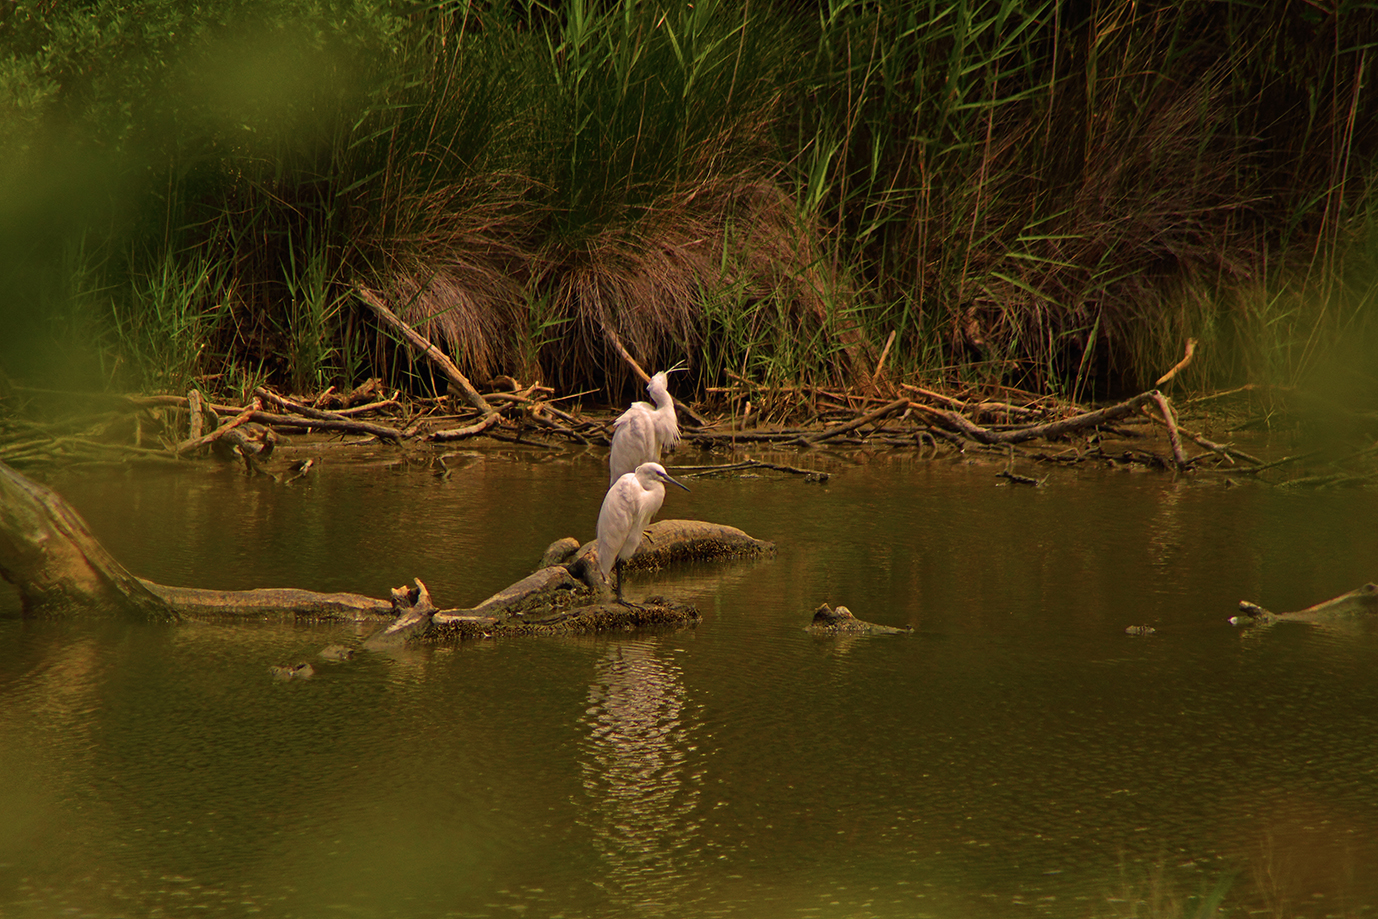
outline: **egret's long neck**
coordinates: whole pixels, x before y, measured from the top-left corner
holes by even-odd
[[[659,409],[664,410],[668,409],[673,414],[673,401],[667,390],[664,386],[655,386],[648,389],[649,394]]]

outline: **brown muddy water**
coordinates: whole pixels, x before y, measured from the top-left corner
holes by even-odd
[[[1305,606],[1378,578],[1378,491],[1302,492],[1145,472],[1055,471],[1042,489],[1005,486],[989,466],[813,453],[787,457],[835,473],[825,486],[781,477],[687,480],[693,492],[669,494],[663,514],[733,524],[779,545],[774,560],[634,575],[629,597],[660,591],[696,602],[704,616],[697,628],[570,639],[516,638],[321,664],[314,680],[274,682],[268,668],[310,659],[327,644],[359,642],[352,626],[220,625],[147,628],[20,620],[7,585],[0,602],[0,916],[639,917],[841,917],[1194,916],[1216,891],[1228,916],[1368,916],[1378,911],[1378,625],[1239,630],[1226,622],[1241,598],[1281,610]],[[552,539],[591,536],[605,481],[602,455],[485,448],[456,455],[443,481],[421,465],[331,461],[289,488],[204,463],[170,471],[67,473],[51,478],[127,567],[162,583],[206,587],[294,586],[377,594],[421,576],[444,607],[470,605],[527,573]],[[802,629],[822,600],[914,633],[847,640],[815,638]],[[1150,637],[1127,636],[1129,625],[1153,625]]]

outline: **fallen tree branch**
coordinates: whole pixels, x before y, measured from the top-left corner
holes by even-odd
[[[900,388],[917,393],[927,398],[958,410],[970,412],[978,416],[998,414],[1028,418],[1032,416],[1046,415],[1045,411],[1012,404],[1008,402],[997,402],[985,401],[973,403],[953,398],[915,385],[901,383]]]
[[[498,423],[500,417],[497,413],[493,413],[475,423],[462,428],[440,431],[436,431],[426,435],[426,439],[435,442],[445,442],[464,439],[478,435]]]
[[[176,446],[174,452],[180,455],[208,445],[219,439],[241,425],[250,421],[260,405],[256,399],[252,406],[241,411],[232,419],[222,423],[213,431],[205,435],[184,441]]]
[[[819,481],[827,481],[830,473],[783,464],[778,464],[749,458],[739,462],[710,465],[675,465],[672,470],[677,474],[682,474],[687,477],[694,478],[725,472],[740,471],[761,468],[814,478]]]
[[[879,380],[886,360],[893,344],[897,336],[897,330],[891,329],[874,370],[871,375],[871,381],[873,386],[877,384]]]
[[[584,445],[588,445],[591,443],[589,439],[573,427],[566,424],[554,417],[547,417],[543,403],[528,403],[526,413],[529,418],[559,434]]]
[[[310,418],[301,416],[272,413],[257,410],[250,413],[249,421],[276,427],[344,432],[370,435],[396,442],[404,439],[403,432],[390,427],[347,418]]]
[[[353,421],[351,417],[343,413],[321,409],[299,403],[275,393],[264,387],[257,387],[254,392],[262,401],[272,403],[282,410],[292,415],[329,421]]]
[[[406,342],[435,365],[447,379],[459,389],[470,403],[486,415],[491,414],[493,409],[448,356],[423,336],[419,334],[387,307],[380,295],[366,287],[356,286],[355,291],[360,300],[372,310],[384,324],[401,335]]]
[[[883,418],[899,410],[910,406],[910,400],[906,397],[894,401],[880,408],[840,425],[827,429],[820,433],[804,438],[810,444],[816,444],[825,440],[851,431],[866,424]]]
[[[945,427],[986,445],[1019,443],[1037,438],[1050,438],[1096,426],[1132,414],[1141,406],[1153,400],[1156,391],[1149,391],[1112,406],[1057,421],[1036,425],[1022,426],[996,431],[978,426],[959,414],[914,403],[910,403],[918,410],[935,418]]]
[[[344,417],[352,417],[389,408],[398,407],[401,403],[396,399],[386,399],[337,410],[334,414]]]
[[[1171,380],[1182,370],[1189,365],[1193,358],[1198,343],[1195,338],[1188,338],[1185,348],[1185,354],[1183,358],[1156,381],[1155,382],[1155,387],[1161,386]]]
[[[200,391],[194,388],[188,392],[189,428],[189,441],[196,441],[201,437],[204,425],[203,408],[203,401]]]
[[[1177,430],[1179,435],[1187,438],[1211,453],[1218,455],[1233,463],[1236,457],[1257,466],[1263,465],[1263,460],[1237,449],[1231,444],[1223,444],[1212,441],[1197,433],[1191,431],[1178,425]],[[1144,416],[1156,424],[1166,425],[1164,419],[1150,413]],[[1207,454],[1201,454],[1188,461],[1190,465],[1194,465]],[[1240,471],[1253,472],[1253,469],[1245,469]]]
[[[1153,400],[1157,406],[1167,427],[1169,441],[1173,454],[1174,460],[1179,471],[1187,468],[1187,461],[1183,453],[1174,415],[1165,397],[1155,389],[1152,394]]]

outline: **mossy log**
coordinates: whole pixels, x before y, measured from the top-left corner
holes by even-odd
[[[175,622],[182,618],[217,619],[355,620],[388,623],[364,646],[377,649],[414,642],[503,635],[583,632],[698,621],[696,608],[657,597],[640,606],[603,602],[608,592],[599,575],[592,545],[566,538],[553,543],[537,571],[469,609],[436,610],[425,584],[395,589],[388,601],[350,593],[323,593],[296,589],[210,590],[166,586],[132,576],[99,544],[78,513],[55,492],[0,464],[0,575],[18,587],[26,615],[117,615],[148,621]],[[627,567],[647,568],[685,561],[753,557],[773,553],[774,544],[754,539],[739,529],[700,521],[670,520],[653,523]]]
[[[1354,590],[1304,609],[1292,612],[1274,613],[1251,601],[1241,601],[1239,605],[1240,615],[1231,618],[1230,623],[1236,625],[1267,625],[1280,621],[1296,621],[1316,623],[1331,622],[1370,616],[1378,613],[1378,584],[1370,582]]]

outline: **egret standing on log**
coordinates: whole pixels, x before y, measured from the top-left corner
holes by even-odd
[[[646,387],[655,404],[638,401],[615,420],[609,461],[610,485],[615,485],[622,476],[635,470],[643,463],[658,463],[664,448],[673,448],[680,438],[673,400],[667,390],[667,374],[684,369],[677,365],[653,375]]]
[[[640,543],[646,526],[663,503],[665,492],[664,483],[671,483],[685,490],[689,489],[671,477],[658,462],[643,462],[632,472],[628,472],[616,480],[605,496],[597,522],[597,554],[602,577],[605,581],[610,570],[616,568],[616,595],[619,603],[626,603],[622,596],[622,561],[633,554]]]

